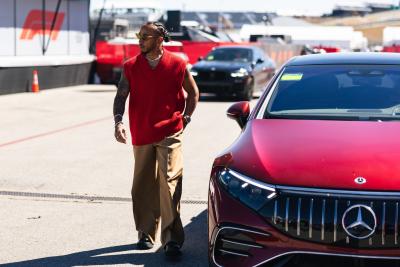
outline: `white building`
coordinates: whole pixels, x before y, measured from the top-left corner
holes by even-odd
[[[283,36],[290,36],[293,44],[316,46],[324,46],[339,47],[344,50],[352,50],[356,49],[363,50],[367,48],[367,41],[360,32],[355,32],[353,27],[341,26],[293,26],[247,25],[243,25],[240,33],[242,40],[249,40],[250,35]]]
[[[400,27],[385,27],[383,31],[383,45],[385,46],[400,45]]]
[[[29,91],[33,70],[37,70],[41,89],[45,89],[87,83],[91,66],[94,58],[89,52],[90,39],[89,34],[89,0],[1,0],[0,17],[0,34],[2,41],[0,48],[0,94]]]

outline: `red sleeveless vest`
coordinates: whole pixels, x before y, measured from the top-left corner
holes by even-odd
[[[130,85],[129,112],[129,119],[131,136],[133,145],[143,145],[158,142],[166,137],[175,133],[183,129],[183,124],[182,117],[185,106],[185,99],[183,89],[183,84],[186,67],[184,60],[164,49],[164,53],[155,69],[152,69],[144,55],[140,54],[125,62],[124,67],[124,73],[128,80]]]

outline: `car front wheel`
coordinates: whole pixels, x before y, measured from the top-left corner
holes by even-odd
[[[254,91],[254,78],[251,78],[251,80],[248,84],[244,89],[242,92],[238,93],[238,100],[243,101],[248,101],[252,100]]]

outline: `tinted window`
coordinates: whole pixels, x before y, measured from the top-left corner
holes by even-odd
[[[210,53],[206,56],[205,60],[210,61],[228,61],[247,62],[251,62],[252,55],[252,51],[250,49],[240,48],[230,48],[228,49],[216,49]]]
[[[369,117],[374,118],[393,119],[400,118],[400,69],[398,66],[380,65],[334,65],[318,66],[299,66],[286,68],[280,78],[274,91],[274,93],[268,106],[266,115],[283,115],[287,116],[296,115],[353,117],[355,119],[360,118],[364,119]]]

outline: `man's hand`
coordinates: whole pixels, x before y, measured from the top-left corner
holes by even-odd
[[[115,134],[114,132],[115,137],[118,142],[126,144],[127,142],[127,137],[125,128],[123,124],[121,123],[120,123],[115,126]]]
[[[183,118],[184,126],[185,128],[187,125],[190,121],[190,117],[193,113],[196,107],[199,97],[199,92],[196,84],[193,78],[188,69],[186,69],[183,85],[183,89],[185,90],[187,94],[186,101],[185,114],[188,118],[187,119]]]
[[[183,121],[183,128],[185,129],[188,124],[189,124],[191,120],[190,116],[186,115],[184,115],[182,119]]]

